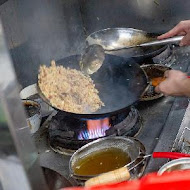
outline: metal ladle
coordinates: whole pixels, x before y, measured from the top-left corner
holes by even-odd
[[[161,40],[156,40],[140,44],[136,45],[128,46],[123,47],[115,48],[112,50],[106,50],[109,51],[115,51],[123,49],[135,48],[140,47],[144,47],[157,46],[173,43],[178,43],[182,40],[184,36],[176,36],[174,37],[173,37]]]
[[[105,51],[101,45],[96,44],[92,44],[85,49],[85,53],[82,55],[80,63],[79,63],[81,71],[85,74],[88,75],[90,75],[98,71],[102,65],[104,61],[105,57]],[[154,46],[163,45],[171,43],[176,43],[181,41],[184,36],[178,36],[174,37],[162,40],[157,40],[145,43],[140,44],[138,45],[121,47],[110,50],[107,49],[106,51],[117,51],[117,50],[133,48],[140,47],[147,47]]]
[[[94,44],[92,45],[91,45],[86,48],[84,53],[81,57],[81,59],[79,63],[80,68],[82,72],[86,75],[90,75],[96,72],[102,65],[104,61],[105,57],[105,53],[103,47],[99,45],[95,44]]]

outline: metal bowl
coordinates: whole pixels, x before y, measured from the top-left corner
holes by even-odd
[[[21,90],[20,95],[21,99],[26,99],[35,101],[39,103],[41,107],[41,113],[42,117],[44,117],[50,115],[53,111],[54,109],[44,102],[40,97],[37,90],[37,84],[33,84],[31,85],[30,85]]]
[[[161,175],[165,172],[169,172],[179,170],[185,170],[190,169],[190,158],[181,158],[179,159],[173,160],[169,162],[164,165],[159,169],[158,174]]]
[[[145,31],[140,30],[131,28],[109,28],[101,30],[100,30],[93,33],[89,35],[86,39],[86,44],[89,45],[97,44],[102,46],[107,54],[110,54],[128,58],[131,57],[136,61],[141,64],[144,61],[149,58],[152,58],[164,51],[167,47],[167,45],[154,46],[148,47],[140,47],[125,49],[123,49],[115,51],[115,49],[121,48],[129,46],[138,45],[142,43],[151,41],[157,39],[158,34],[153,33],[149,33]]]
[[[153,78],[158,77],[163,77],[165,72],[165,71],[170,70],[171,70],[171,68],[164,65],[158,64],[148,64],[146,65],[142,65],[141,68],[143,69],[147,76],[149,81],[151,81]],[[164,96],[162,93],[156,93],[154,89],[156,88],[152,86],[150,82],[150,84],[148,88],[141,98],[141,101],[145,101],[154,100],[160,98]]]
[[[35,101],[31,100],[23,100],[25,99],[22,100],[23,106],[30,106],[36,109],[30,114],[32,115],[27,115],[26,120],[28,125],[30,129],[31,134],[33,134],[38,131],[39,128],[41,123],[42,118],[41,113],[41,107],[39,103]],[[28,111],[26,110],[25,110],[26,112]]]
[[[137,45],[155,39],[157,35],[153,34],[150,34],[144,31],[136,29],[130,28],[109,28],[101,30],[100,30],[93,33],[88,36],[86,40],[89,46],[90,45],[97,44],[102,46],[105,49],[103,50],[108,50],[110,51],[119,48],[124,48],[122,47]]]
[[[81,180],[86,180],[96,176],[80,176],[74,173],[74,167],[77,160],[81,159],[92,153],[101,151],[111,147],[114,148],[114,147],[120,149],[128,154],[131,159],[131,162],[126,165],[130,171],[131,177],[132,178],[134,178],[141,177],[143,173],[145,168],[146,162],[144,158],[145,154],[145,148],[141,142],[134,138],[128,137],[106,137],[94,141],[85,145],[76,151],[72,156],[69,163],[70,173],[73,178]]]

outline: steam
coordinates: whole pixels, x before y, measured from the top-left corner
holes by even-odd
[[[69,3],[69,1],[57,1],[37,0],[29,1],[31,0],[20,1],[22,2],[19,5],[23,25],[23,32],[27,37],[28,48],[30,49],[31,55],[40,64],[44,64],[48,65],[52,59],[58,60],[64,57],[74,54],[79,54],[84,44],[84,36],[79,14],[77,2],[73,3]]]

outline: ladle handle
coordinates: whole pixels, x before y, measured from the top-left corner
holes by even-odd
[[[130,174],[127,167],[121,167],[123,168],[116,169],[116,170],[105,173],[98,176],[90,179],[85,182],[85,186],[87,187],[97,185],[112,183],[116,183],[128,180],[130,178]]]
[[[181,153],[175,152],[153,152],[152,157],[155,158],[164,158],[173,159],[177,159],[185,157],[190,157],[190,154]]]
[[[176,36],[174,37],[161,40],[157,40],[145,43],[138,45],[141,47],[145,47],[157,45],[164,45],[169,43],[173,43],[180,42],[184,36]]]

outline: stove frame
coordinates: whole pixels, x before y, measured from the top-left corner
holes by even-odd
[[[141,130],[137,135],[136,138],[141,141],[144,145],[146,149],[146,154],[150,154],[155,151],[171,151],[182,121],[185,112],[188,105],[188,98],[176,97],[163,97],[156,100],[145,102],[141,102],[136,106],[142,118],[143,122],[143,126]],[[69,177],[69,170],[68,165],[70,157],[65,155],[57,154],[48,146],[47,141],[47,137],[43,134],[47,134],[47,130],[45,126],[43,126],[38,133],[34,135],[34,137],[39,153],[40,157],[41,165],[45,167],[49,166],[59,172],[63,175]],[[172,51],[172,59],[176,58],[175,59],[174,63],[170,66],[174,69],[179,69],[183,71],[190,71],[190,67],[188,67],[189,61],[188,62],[189,57],[190,47],[178,48],[180,47],[175,47]],[[149,158],[147,166],[145,172],[146,173],[157,171],[163,164],[167,162],[167,159],[157,159],[155,163],[155,159]]]

